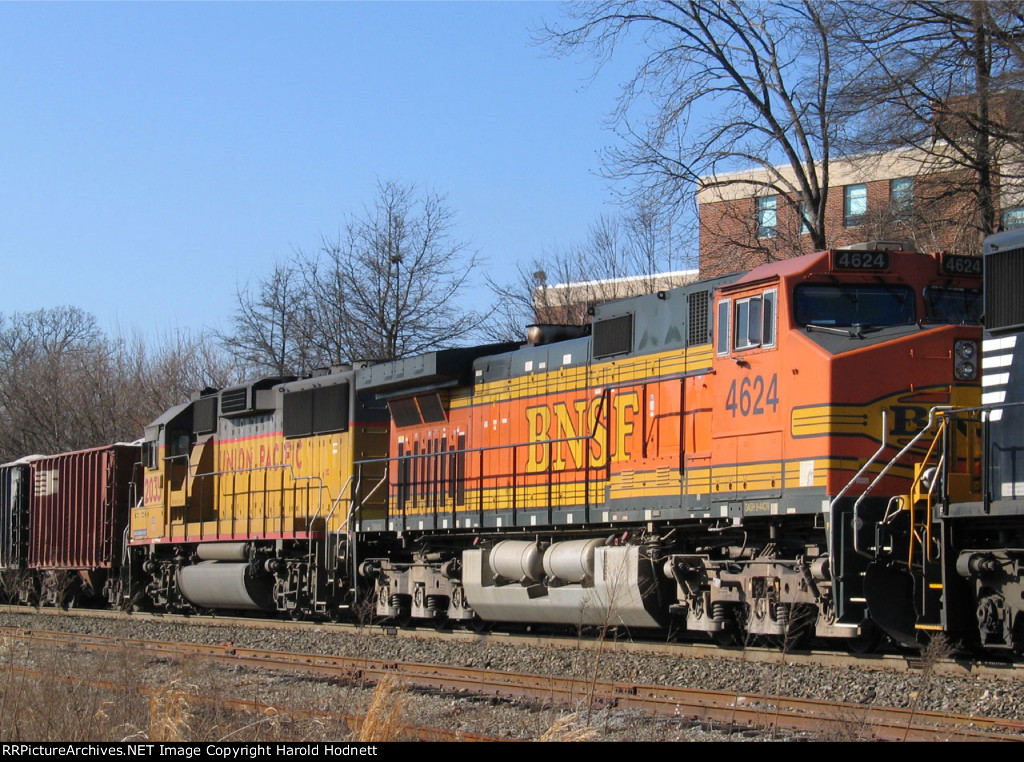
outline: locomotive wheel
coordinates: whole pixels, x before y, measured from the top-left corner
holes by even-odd
[[[479,634],[485,634],[493,628],[494,623],[483,620],[479,616],[474,614],[473,618],[467,622],[468,628],[473,632]]]
[[[434,629],[438,632],[443,632],[448,631],[451,627],[451,622],[446,614],[435,618],[434,617],[433,623]]]
[[[710,640],[716,645],[720,647],[733,647],[739,645],[739,638],[738,633],[734,630],[730,629],[728,630],[722,630],[708,633]]]
[[[861,634],[857,636],[846,638],[845,643],[846,650],[853,655],[868,655],[876,652],[881,644],[883,637],[882,631],[870,621],[865,621],[861,626]]]

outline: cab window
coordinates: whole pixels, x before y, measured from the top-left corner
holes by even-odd
[[[916,321],[913,290],[906,285],[824,284],[803,284],[796,287],[794,316],[797,324],[806,325],[849,327],[856,325],[877,326],[910,325]]]
[[[775,343],[776,311],[777,291],[771,290],[759,295],[735,300],[733,350],[745,350],[760,347],[773,347]]]
[[[729,353],[730,301],[719,301],[717,305],[716,328],[716,351],[718,355],[724,355]]]
[[[980,325],[983,308],[983,298],[981,289],[946,288],[929,286],[924,289],[924,297],[927,313],[927,318],[930,323],[938,323],[960,325]]]

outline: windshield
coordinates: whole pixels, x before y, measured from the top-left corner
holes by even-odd
[[[984,307],[981,289],[967,289],[932,287],[927,287],[924,291],[924,296],[928,321],[934,323],[959,324],[980,324],[982,312]]]
[[[884,326],[913,324],[915,320],[914,294],[909,286],[867,285],[822,285],[804,284],[797,287],[795,293],[795,319],[799,325],[809,325],[845,327],[856,325]]]

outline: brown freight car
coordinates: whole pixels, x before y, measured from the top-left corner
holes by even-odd
[[[26,568],[33,574],[36,597],[41,604],[66,606],[105,600],[115,592],[110,588],[117,583],[124,545],[124,536],[130,509],[140,493],[141,447],[136,444],[116,444],[103,447],[38,458],[31,462],[32,497],[29,512],[30,534]]]

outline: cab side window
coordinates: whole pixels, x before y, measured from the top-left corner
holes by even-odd
[[[739,351],[761,347],[766,348],[774,347],[776,343],[776,317],[777,291],[773,289],[758,295],[735,300],[733,313],[734,321],[732,349]]]
[[[730,345],[729,340],[730,330],[730,300],[717,302],[716,329],[716,351],[718,355],[723,355],[728,354]]]

